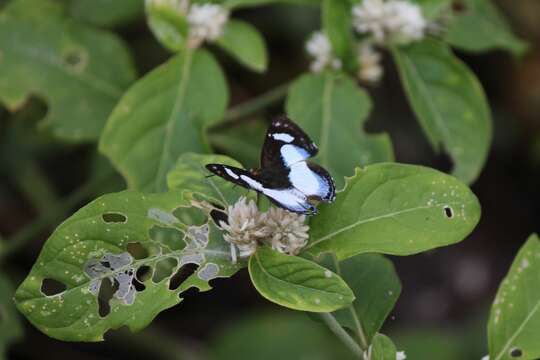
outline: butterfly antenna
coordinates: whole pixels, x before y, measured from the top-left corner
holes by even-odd
[[[209,178],[217,175],[213,174],[208,174],[210,175],[206,175],[205,178]]]

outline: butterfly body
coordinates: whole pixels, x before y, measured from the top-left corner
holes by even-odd
[[[318,201],[331,202],[335,199],[335,186],[332,178],[325,169],[313,163],[305,161],[309,158],[316,155],[318,151],[317,147],[301,129],[286,117],[281,117],[274,119],[267,132],[261,155],[261,169],[247,170],[219,164],[210,164],[206,166],[211,172],[231,182],[266,195],[274,204],[293,212],[311,215],[316,214],[317,210],[313,203]]]

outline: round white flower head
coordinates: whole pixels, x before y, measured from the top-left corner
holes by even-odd
[[[258,210],[257,206],[253,200],[247,201],[246,197],[242,197],[233,205],[228,207],[227,211],[228,217],[228,223],[222,222],[219,225],[227,232],[224,236],[225,241],[231,244],[231,251],[234,262],[236,254],[234,247],[238,248],[240,257],[248,257],[255,252],[259,241],[268,236],[268,232],[264,225],[264,218],[262,213]]]
[[[370,33],[375,41],[380,44],[389,42],[402,43],[408,43],[423,38],[426,29],[428,24],[422,14],[419,6],[404,0],[363,0],[363,2],[353,7],[353,24],[356,30],[360,33]]]
[[[229,16],[229,11],[220,5],[212,4],[193,4],[189,9],[187,19],[189,24],[188,47],[193,48],[198,47],[203,41],[214,41],[222,35],[224,26],[228,20]]]
[[[405,352],[403,351],[399,351],[397,352],[396,353],[396,360],[405,360],[407,358]]]
[[[325,34],[319,31],[317,31],[311,35],[309,39],[306,44],[306,50],[311,57],[313,57],[313,60],[310,66],[311,71],[316,73],[321,71],[328,67],[335,69],[340,69],[342,65],[340,59],[334,57],[331,44],[329,40]]]
[[[264,220],[269,236],[266,240],[273,249],[286,254],[293,255],[297,255],[303,247],[305,247],[307,243],[309,235],[308,234],[309,226],[305,224],[305,216],[290,212],[280,208],[270,208],[264,215]]]
[[[381,63],[382,56],[374,47],[371,43],[364,43],[359,46],[358,51],[358,59],[359,67],[357,75],[360,80],[367,83],[375,83],[379,82],[382,77],[384,73],[384,69]]]

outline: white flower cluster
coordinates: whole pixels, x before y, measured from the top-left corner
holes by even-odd
[[[359,46],[358,51],[358,62],[359,66],[357,76],[360,81],[368,83],[375,83],[379,82],[382,77],[384,73],[384,69],[381,63],[382,57],[381,53],[377,51],[371,43],[365,42]]]
[[[228,219],[228,223],[220,222],[220,226],[227,232],[224,236],[224,239],[231,244],[231,256],[236,263],[236,249],[238,249],[240,257],[248,257],[254,253],[260,244],[267,244],[277,251],[291,255],[296,255],[307,243],[309,227],[304,224],[305,220],[305,216],[292,213],[280,208],[272,208],[263,213],[258,210],[257,206],[253,200],[249,201],[244,197],[241,197],[235,204],[228,207],[227,211]]]
[[[192,48],[198,47],[203,41],[214,41],[220,37],[223,33],[224,26],[228,20],[229,16],[228,10],[221,6],[216,4],[194,4],[191,5],[187,14],[187,18],[189,25],[188,46]]]
[[[408,1],[404,0],[363,0],[361,3],[353,7],[353,25],[358,32],[363,34],[368,33],[372,35],[375,42],[382,44],[389,42],[394,42],[404,44],[423,38],[428,24],[422,14],[419,6]]]
[[[311,71],[317,73],[329,67],[335,69],[340,69],[342,65],[340,59],[334,56],[331,44],[329,40],[325,34],[319,31],[313,33],[306,44],[306,51],[314,58],[310,66]]]

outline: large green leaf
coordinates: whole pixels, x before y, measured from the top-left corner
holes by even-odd
[[[0,359],[7,359],[6,353],[9,346],[23,337],[23,330],[20,321],[19,316],[13,303],[13,299],[14,289],[9,279],[1,273],[0,275]]]
[[[501,284],[491,310],[488,326],[488,335],[490,360],[517,359],[531,360],[540,358],[540,344],[538,335],[540,330],[540,240],[537,234],[532,234],[514,260],[509,272]]]
[[[528,44],[513,34],[506,20],[491,0],[463,0],[464,11],[454,15],[454,17],[448,27],[445,38],[451,45],[466,51],[475,52],[483,52],[495,49],[500,49],[509,51],[518,56],[523,54],[527,50]]]
[[[120,25],[134,20],[140,17],[144,14],[144,0],[70,0],[69,12],[72,17],[100,26],[110,27]]]
[[[100,341],[107,330],[126,326],[133,331],[138,330],[149,324],[158,313],[178,303],[183,299],[178,295],[192,286],[202,291],[210,290],[209,280],[219,277],[229,277],[242,267],[242,263],[232,264],[228,244],[222,239],[221,232],[202,210],[190,208],[179,192],[146,195],[133,191],[125,191],[100,197],[84,207],[59,226],[47,241],[32,269],[15,294],[15,300],[18,308],[32,324],[51,337],[69,341]],[[171,289],[177,274],[188,269],[187,264],[198,265],[197,270]],[[51,293],[42,288],[42,283],[53,280],[65,285],[65,290]],[[113,281],[117,285],[113,294],[109,287]],[[197,211],[203,216],[190,216]],[[142,282],[144,289],[135,285]],[[105,297],[108,288],[110,300]],[[108,302],[109,311],[103,311]]]
[[[321,205],[319,214],[310,224],[310,240],[304,251],[307,255],[318,256],[325,252],[334,252],[340,261],[361,253],[376,252],[397,255],[409,255],[458,242],[464,239],[475,227],[480,217],[480,206],[477,199],[470,189],[458,180],[444,173],[425,167],[392,163],[371,165],[362,169],[357,168],[355,176],[348,178],[345,189],[338,193],[335,203]]]
[[[71,141],[80,141],[93,140],[98,137],[107,118],[123,92],[135,78],[135,72],[128,50],[118,37],[111,33],[83,25],[63,16],[63,10],[59,3],[49,0],[16,0],[9,3],[4,9],[0,17],[0,95],[0,99],[12,112],[21,107],[29,96],[33,95],[43,98],[49,106],[47,117],[40,123],[59,138]]]
[[[261,295],[273,302],[286,307],[298,310],[314,312],[328,312],[336,310],[350,304],[354,299],[354,295],[345,282],[333,272],[313,262],[299,257],[282,254],[267,247],[260,247],[255,254],[250,257],[248,266],[251,279],[255,287]]]
[[[224,76],[219,66],[211,55],[202,49],[194,53],[188,52],[181,53],[151,72],[132,86],[118,104],[108,121],[100,142],[100,150],[107,155],[126,179],[130,188],[147,191],[166,191],[166,176],[175,164],[179,155],[185,152],[209,152],[206,136],[206,128],[211,124],[221,119],[228,101],[228,94]]]
[[[371,351],[371,355],[370,360],[397,360],[396,353],[396,348],[394,344],[391,339],[386,336],[382,334],[376,334],[373,339]]]
[[[467,183],[473,182],[479,174],[485,162],[492,137],[491,118],[488,104],[481,86],[474,74],[460,61],[452,53],[448,46],[436,40],[428,39],[407,47],[393,49],[392,53],[398,68],[405,91],[415,113],[434,149],[439,151],[443,145],[454,162],[453,174]]]
[[[249,196],[254,198],[256,194],[252,191],[246,194],[246,189],[240,187],[218,176],[214,176],[206,170],[205,165],[211,163],[217,163],[242,168],[242,165],[236,161],[228,157],[220,155],[204,155],[191,153],[187,153],[180,156],[175,166],[169,173],[167,177],[168,186],[170,190],[188,191],[196,195],[197,199],[204,200],[212,204],[219,204],[224,208],[235,203],[242,196]]]
[[[215,43],[222,48],[246,67],[257,72],[264,72],[268,64],[268,56],[264,39],[255,27],[246,22],[237,20],[230,20],[225,26],[223,35]]]
[[[333,314],[340,324],[357,333],[361,330],[369,344],[373,337],[381,328],[386,318],[393,308],[401,292],[401,284],[392,262],[379,254],[361,254],[340,262],[337,271],[353,291],[355,295],[355,299],[351,307],[337,311]]]
[[[362,127],[371,109],[371,102],[367,94],[357,86],[353,80],[343,75],[328,72],[321,74],[307,74],[302,76],[291,85],[287,99],[286,106],[287,113],[291,119],[299,124],[312,138],[319,147],[319,154],[315,160],[324,167],[333,175],[339,188],[344,184],[344,176],[351,176],[356,166],[371,164],[375,162],[393,161],[393,154],[390,139],[387,134],[369,135],[362,131]]]

